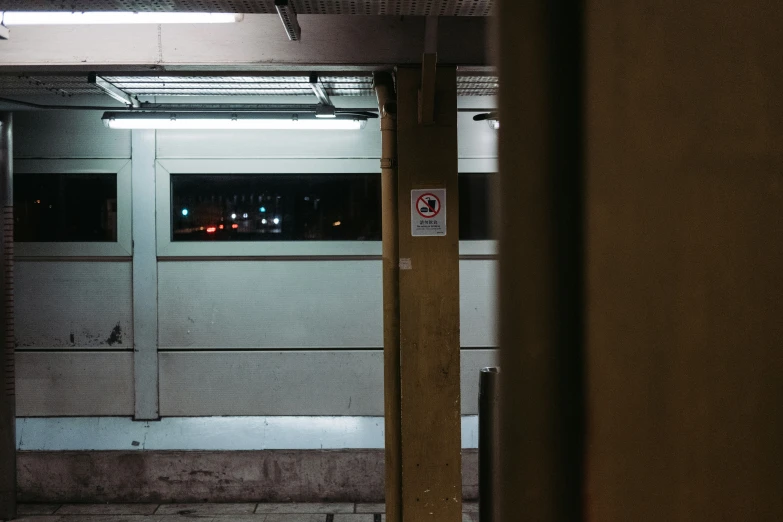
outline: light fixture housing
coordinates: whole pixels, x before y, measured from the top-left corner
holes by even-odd
[[[366,117],[350,114],[338,114],[333,118],[318,118],[312,113],[248,113],[202,112],[163,113],[153,112],[105,112],[102,118],[105,126],[112,129],[159,129],[184,130],[189,129],[222,130],[360,130],[366,125]]]
[[[99,76],[94,73],[90,73],[88,76],[88,83],[95,85],[102,90],[108,95],[114,99],[130,107],[139,108],[141,104],[137,98],[130,95],[124,91],[118,88],[110,82]]]
[[[316,110],[315,114],[316,118],[335,118],[336,116],[335,107],[332,105],[327,105],[319,104],[316,106]]]
[[[275,0],[274,4],[279,17],[284,27],[284,29],[290,41],[301,41],[301,28],[297,19],[297,14],[293,7],[290,5],[288,0]]]
[[[78,25],[93,24],[97,25],[110,24],[192,24],[215,23],[233,23],[241,21],[245,15],[232,13],[194,13],[172,12],[110,12],[26,11],[6,11],[0,13],[4,25],[9,26],[32,25]]]
[[[319,81],[318,75],[314,74],[310,76],[310,84],[314,94],[317,98],[319,102],[316,108],[316,117],[321,118],[334,118],[336,113],[335,108],[324,86]]]
[[[476,114],[473,118],[474,121],[487,121],[489,127],[495,130],[499,129],[500,126],[499,121],[498,112],[495,111],[493,112]]]

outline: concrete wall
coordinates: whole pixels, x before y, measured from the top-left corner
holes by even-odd
[[[218,453],[197,451],[187,453],[185,457],[180,451],[140,452],[103,451],[99,452],[19,452],[19,502],[202,502],[206,499],[217,502],[384,502],[384,450],[365,450],[309,451],[239,451]],[[477,454],[475,450],[465,450],[462,457],[463,482],[462,490],[464,500],[477,500]]]
[[[158,251],[158,328],[159,368],[154,370],[160,383],[160,414],[164,416],[247,415],[382,415],[382,329],[380,256],[345,261],[319,260],[317,253],[288,261],[231,260],[237,253],[228,251],[214,259],[206,259],[196,251],[172,260]],[[71,251],[68,255],[17,257],[18,415],[23,416],[128,416],[133,414],[134,389],[131,258],[126,256],[79,255]],[[154,156],[161,161],[197,160],[195,168],[224,172],[241,163],[249,171],[271,171],[283,165],[290,172],[320,172],[324,169],[379,172],[380,132],[372,121],[364,131],[352,132],[156,132]],[[16,119],[16,163],[58,169],[75,162],[131,159],[131,133],[104,129],[98,112],[20,112]],[[484,254],[461,260],[463,375],[463,414],[476,414],[478,368],[494,364],[495,330],[494,247],[466,247],[466,252]],[[472,114],[462,113],[459,118],[461,165],[467,171],[494,171],[496,133],[484,124],[471,121]],[[336,101],[337,105],[374,106],[373,98]],[[283,290],[272,301],[253,289],[261,286]],[[493,105],[492,99],[462,99],[463,104]],[[121,342],[108,342],[116,328],[121,332]],[[158,212],[157,218],[165,229],[168,214]],[[275,314],[258,313],[271,307]],[[208,277],[217,270],[221,279]]]
[[[173,252],[157,238],[157,300],[144,303],[141,293],[134,296],[131,250],[69,245],[37,248],[17,244],[16,283],[18,446],[19,497],[21,501],[79,502],[134,501],[381,501],[383,497],[383,392],[380,245],[369,245],[369,255],[322,260],[317,249],[301,256],[294,245],[276,245],[286,260],[251,258],[221,245],[204,256],[198,246]],[[379,172],[380,133],[372,121],[364,131],[343,133],[203,132],[158,132],[147,156],[188,172]],[[131,222],[128,161],[146,141],[135,141],[132,154],[130,132],[105,130],[97,112],[22,112],[16,116],[17,176],[33,171],[101,171],[121,169],[118,213]],[[478,369],[496,362],[494,245],[466,243],[460,266],[462,338],[462,414],[476,414]],[[460,163],[465,172],[495,171],[495,131],[460,114]],[[134,365],[134,305],[157,307],[157,364]],[[140,383],[158,381],[160,422],[132,422]],[[139,206],[157,214],[158,234],[168,235],[167,185],[157,180],[158,201]],[[477,479],[475,449],[465,449],[463,497],[475,500]],[[463,448],[476,448],[476,416],[463,417]],[[350,99],[343,103],[373,106],[373,99]],[[485,106],[485,99],[463,100]]]
[[[59,255],[24,257],[26,244],[18,243],[16,249],[15,282],[17,416],[108,415],[133,415],[133,339],[131,275],[131,256],[104,258],[83,252],[77,257]],[[111,132],[100,124],[100,112],[84,111],[19,112],[15,116],[15,176],[23,176],[30,168],[46,171],[90,171],[96,164],[108,167],[126,164],[131,157],[130,131]]]

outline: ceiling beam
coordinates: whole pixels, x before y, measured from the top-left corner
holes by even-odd
[[[212,25],[207,28],[177,25],[97,26],[21,26],[15,29],[12,39],[0,42],[0,72],[33,71],[88,71],[102,70],[129,71],[204,70],[219,69],[223,71],[310,70],[316,65],[322,72],[330,69],[376,71],[396,65],[420,64],[425,33],[425,18],[346,15],[299,15],[298,20],[308,37],[293,45],[286,39],[280,37],[278,16],[274,15],[246,15],[241,23]],[[440,65],[486,66],[489,53],[486,47],[487,19],[480,17],[443,17],[439,20],[438,61]]]

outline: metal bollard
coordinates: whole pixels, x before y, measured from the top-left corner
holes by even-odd
[[[499,400],[499,367],[487,367],[480,370],[479,396],[479,522],[496,522],[500,521],[498,500],[499,488],[500,459]]]

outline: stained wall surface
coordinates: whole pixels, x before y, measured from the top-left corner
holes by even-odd
[[[779,65],[783,12],[776,2],[754,1],[739,3],[722,0],[706,3],[658,2],[653,6],[623,2],[587,2],[587,248],[588,461],[587,520],[645,521],[780,520],[783,516],[783,400],[783,146],[783,70]]]

